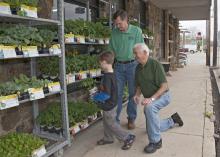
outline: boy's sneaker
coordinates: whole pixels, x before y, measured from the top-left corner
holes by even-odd
[[[178,113],[173,114],[171,117],[173,119],[174,123],[178,124],[180,127],[183,126],[183,122],[181,118]]]
[[[144,148],[144,152],[147,153],[152,153],[156,152],[156,150],[161,148],[162,146],[162,139],[160,139],[160,141],[156,143],[150,143]]]
[[[125,139],[124,144],[121,148],[122,150],[126,150],[130,149],[132,145],[135,140],[136,136],[135,135],[131,135],[131,133],[126,140]]]

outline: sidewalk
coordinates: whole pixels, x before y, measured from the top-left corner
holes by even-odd
[[[180,128],[173,128],[166,132],[162,133],[163,145],[155,154],[148,155],[143,152],[144,147],[148,144],[147,136],[145,130],[145,120],[142,106],[138,106],[138,117],[136,123],[137,128],[133,131],[137,138],[133,146],[130,150],[126,151],[120,150],[121,144],[116,139],[114,144],[105,146],[96,146],[96,141],[102,137],[102,125],[100,122],[77,137],[76,138],[74,144],[64,152],[64,157],[137,157],[147,156],[156,157],[215,157],[215,142],[213,137],[214,129],[214,125],[209,119],[204,117],[204,113],[207,111],[213,111],[211,104],[212,104],[212,94],[209,70],[205,65],[205,53],[197,53],[189,56],[189,61],[187,66],[175,72],[171,72],[172,76],[167,78],[169,83],[172,99],[171,104],[160,112],[161,118],[165,118],[177,111],[182,117],[184,121],[184,126]],[[122,126],[125,127],[127,121],[126,119],[125,108],[122,117]]]

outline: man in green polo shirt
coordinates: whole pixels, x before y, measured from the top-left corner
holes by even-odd
[[[149,57],[149,48],[144,43],[139,43],[134,46],[134,53],[136,58],[139,63],[136,68],[135,77],[136,89],[136,93],[134,99],[137,104],[141,103],[144,107],[144,111],[146,120],[146,127],[148,135],[149,143],[143,150],[147,153],[154,153],[158,149],[162,147],[162,143],[161,132],[169,129],[170,128],[174,127],[175,124],[178,124],[179,126],[183,126],[183,122],[177,112],[171,116],[171,117],[160,121],[159,114],[159,110],[167,106],[170,102],[170,95],[168,85],[163,67],[158,61],[153,59]],[[143,94],[144,98],[140,103],[140,95]]]
[[[113,17],[116,28],[113,29],[112,32],[109,45],[109,49],[115,54],[115,72],[117,81],[118,91],[118,103],[116,120],[119,122],[120,120],[120,114],[122,109],[123,93],[124,88],[126,84],[128,85],[129,97],[129,101],[127,106],[128,124],[128,129],[134,129],[135,127],[134,122],[136,118],[137,114],[136,109],[136,105],[133,99],[133,98],[135,91],[134,76],[135,70],[137,63],[135,60],[133,52],[133,48],[136,43],[140,43],[144,42],[141,29],[128,23],[128,18],[127,13],[123,10],[118,10],[114,15]]]

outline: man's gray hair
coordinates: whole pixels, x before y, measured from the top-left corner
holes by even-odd
[[[144,53],[144,51],[149,55],[150,50],[146,44],[144,43],[139,43],[135,44],[135,45],[133,49],[134,50],[138,48],[141,50],[139,51],[143,51]]]

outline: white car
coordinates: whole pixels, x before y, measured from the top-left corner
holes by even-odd
[[[187,51],[193,54],[197,52],[197,45],[189,44],[184,46],[186,47],[185,48],[189,50]]]

